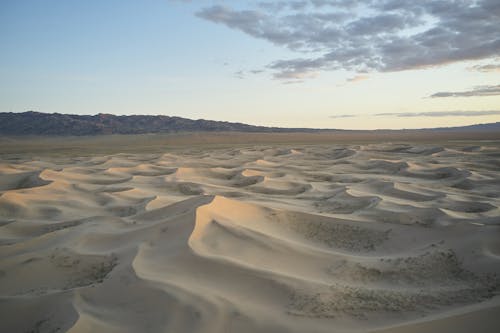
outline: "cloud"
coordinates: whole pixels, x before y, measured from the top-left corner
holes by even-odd
[[[274,78],[278,79],[295,80],[301,80],[309,78],[313,78],[317,76],[319,74],[316,72],[311,71],[303,70],[305,71],[295,70],[287,70],[289,71],[285,71],[279,72],[274,74]]]
[[[243,79],[247,78],[250,74],[255,75],[261,74],[264,71],[262,70],[251,70],[249,71],[239,70],[235,72],[234,71],[233,76],[234,78]]]
[[[365,75],[356,75],[356,76],[346,79],[347,82],[353,83],[363,81],[369,79],[369,76]]]
[[[491,96],[500,95],[500,85],[493,85],[491,86],[480,86],[476,87],[472,90],[468,91],[454,92],[439,92],[431,95],[430,98],[454,97],[470,97],[487,96]]]
[[[244,79],[245,77],[245,72],[241,70],[239,71],[238,71],[234,73],[233,74],[234,77],[240,79]]]
[[[294,80],[283,81],[282,83],[286,85],[295,84],[303,83],[305,81],[301,80],[294,79]]]
[[[500,72],[500,64],[487,64],[485,65],[478,65],[470,67],[469,70],[476,71],[484,73],[493,72]]]
[[[246,9],[222,5],[207,6],[196,13],[198,17],[242,32],[249,35],[298,52],[299,57],[288,59],[277,59],[268,65],[268,69],[275,72],[274,77],[286,79],[291,73],[314,72],[341,69],[363,72],[378,71],[396,71],[436,66],[459,61],[486,59],[500,56],[500,39],[498,35],[498,22],[500,22],[500,0],[430,0],[412,1],[390,0],[343,1],[339,0],[308,0],[306,1],[289,1],[261,2]]]
[[[331,118],[335,118],[333,119],[342,118],[349,118],[358,117],[362,115],[350,114],[344,114],[342,115],[333,115],[329,117]]]
[[[483,116],[496,115],[500,115],[500,110],[489,110],[485,111],[446,111],[424,112],[412,112],[390,113],[381,113],[370,115],[349,114],[339,115],[333,115],[329,118],[339,118],[362,117],[370,116],[381,117],[389,116],[398,117],[448,117],[455,116],[468,117]]]

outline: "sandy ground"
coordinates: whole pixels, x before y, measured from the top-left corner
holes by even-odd
[[[0,144],[0,332],[371,332],[388,333],[437,332],[500,332],[500,143],[496,141],[449,141],[392,143],[368,142],[244,144],[240,142],[214,142],[193,144],[197,137],[175,147],[161,140],[142,137],[142,145],[129,136],[126,140],[115,137],[102,144],[96,139],[41,140],[3,139]]]

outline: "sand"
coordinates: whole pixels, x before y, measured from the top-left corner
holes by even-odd
[[[368,142],[292,143],[225,144],[148,145],[149,139],[119,150],[116,136],[100,146],[95,139],[72,139],[50,148],[55,141],[16,139],[0,143],[0,332],[367,332],[390,333],[433,332],[499,332],[500,324],[500,141]],[[14,149],[14,142],[23,143]]]

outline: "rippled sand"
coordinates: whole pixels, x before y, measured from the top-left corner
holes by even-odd
[[[114,154],[70,153],[20,154],[12,150],[0,156],[0,332],[286,332],[498,332],[500,325],[500,145],[496,142],[477,142],[366,144],[267,145],[182,148],[176,150]]]

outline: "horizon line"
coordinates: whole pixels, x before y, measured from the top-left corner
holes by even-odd
[[[164,117],[177,118],[195,121],[204,121],[225,123],[243,125],[260,128],[286,130],[292,130],[296,131],[300,130],[309,131],[356,131],[360,132],[383,131],[407,131],[451,129],[485,125],[500,124],[500,121],[481,123],[472,123],[467,125],[430,127],[414,128],[403,128],[391,129],[387,128],[365,129],[351,129],[329,128],[307,127],[284,127],[280,126],[258,125],[237,121],[218,120],[201,118],[195,119],[175,115],[155,114],[123,114],[105,113],[101,112],[93,114],[65,113],[55,112],[47,112],[31,110],[25,111],[7,111],[9,112],[0,111],[0,114],[20,114],[33,113],[49,115],[53,115],[74,116],[83,117],[87,116],[92,117],[103,115],[118,117]],[[373,115],[358,115],[358,117],[368,116],[378,116],[379,114]],[[224,131],[206,131],[208,132],[226,132]],[[201,132],[206,132],[204,131],[198,131]]]

